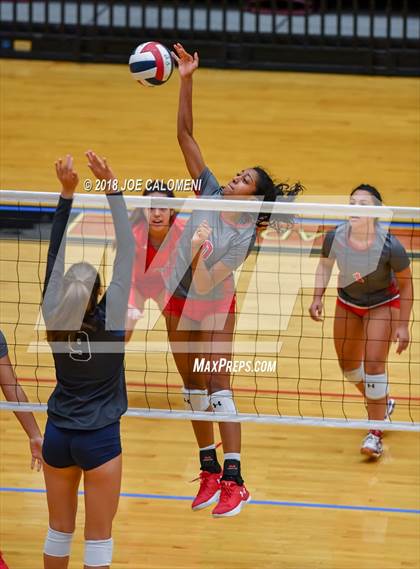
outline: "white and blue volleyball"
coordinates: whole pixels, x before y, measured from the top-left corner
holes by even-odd
[[[173,62],[172,57],[168,49],[158,42],[147,42],[138,46],[131,55],[129,61],[130,72],[137,81],[143,85],[148,86],[156,86],[164,84],[168,80],[172,73],[173,69]]]

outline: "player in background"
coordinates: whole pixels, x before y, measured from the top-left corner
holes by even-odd
[[[336,261],[339,269],[338,282],[338,293],[334,321],[334,343],[339,363],[345,378],[355,385],[365,398],[369,420],[381,421],[391,414],[393,400],[388,399],[389,385],[386,364],[391,342],[397,342],[396,353],[400,354],[408,347],[410,339],[408,327],[413,300],[413,289],[409,257],[399,240],[380,224],[375,218],[351,216],[349,220],[326,234],[319,263],[317,267],[313,300],[309,310],[311,318],[318,322],[322,320],[323,296],[328,285],[333,267]],[[376,188],[363,183],[350,193],[350,204],[362,206],[382,205],[382,198]],[[362,442],[361,453],[377,459],[383,453],[382,430],[370,430]]]
[[[27,396],[17,380],[8,354],[8,348],[6,338],[0,329],[0,386],[7,401],[13,402],[24,403],[28,402]],[[14,412],[15,415],[28,437],[31,456],[31,469],[41,470],[42,466],[42,445],[43,439],[39,427],[33,414],[29,412]],[[8,568],[0,550],[0,569],[8,569]]]
[[[11,402],[26,403],[28,402],[27,396],[17,380],[8,354],[8,347],[6,338],[0,329],[0,386],[7,401]],[[42,445],[43,439],[39,427],[33,414],[29,412],[14,412],[15,415],[28,437],[32,459],[31,460],[31,468],[40,471],[42,467]]]
[[[179,218],[174,209],[148,207],[135,209],[130,218],[136,246],[135,258],[133,265],[132,284],[129,299],[129,304],[127,316],[127,324],[126,341],[131,338],[135,324],[143,315],[145,301],[151,299],[155,301],[162,312],[165,304],[165,286],[163,274],[168,265],[170,256],[175,250],[184,227],[184,221]],[[152,198],[157,197],[175,198],[174,194],[165,184],[153,182],[145,188],[142,195]]]

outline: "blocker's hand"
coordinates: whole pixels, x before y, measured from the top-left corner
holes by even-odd
[[[89,149],[85,154],[88,160],[88,166],[92,172],[98,180],[114,180],[115,177],[112,171],[107,162],[106,158],[99,157],[96,153]]]
[[[72,199],[77,186],[79,181],[78,173],[73,169],[73,158],[71,155],[67,155],[65,161],[60,158],[55,162],[55,166],[57,177],[62,185],[62,189],[61,196],[66,199]]]
[[[175,52],[171,52],[172,56],[177,63],[179,72],[181,78],[191,77],[194,71],[198,68],[199,64],[199,59],[198,52],[194,52],[194,55],[189,54],[180,43],[175,43],[174,48]]]

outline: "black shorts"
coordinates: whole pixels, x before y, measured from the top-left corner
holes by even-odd
[[[63,468],[71,466],[78,466],[83,470],[90,470],[98,467],[119,455],[122,451],[120,433],[120,421],[99,429],[93,430],[84,430],[66,429],[55,426],[49,419],[46,425],[42,452],[44,460],[48,465],[57,468]]]

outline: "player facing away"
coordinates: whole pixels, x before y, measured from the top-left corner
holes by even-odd
[[[48,402],[48,414],[43,447],[44,468],[49,514],[49,527],[44,549],[44,569],[64,569],[68,566],[77,508],[79,483],[83,474],[85,497],[85,539],[84,568],[109,568],[112,558],[112,522],[118,507],[121,481],[121,464],[120,416],[127,410],[127,397],[124,373],[124,330],[134,253],[134,242],[125,204],[121,193],[109,192],[107,196],[116,234],[116,253],[111,281],[102,299],[100,277],[93,266],[85,262],[73,264],[64,274],[65,234],[78,181],[71,155],[65,161],[59,160],[56,164],[57,176],[63,187],[53,221],[49,246],[42,307],[47,329],[47,338],[52,349],[56,373],[57,384]],[[112,180],[114,176],[106,163],[90,150],[87,154],[89,167],[96,176]]]
[[[17,380],[8,354],[8,347],[6,339],[2,331],[0,329],[0,386],[7,401],[13,402],[24,403],[28,402],[27,396]],[[35,468],[39,471],[42,467],[42,445],[43,439],[39,427],[33,414],[28,412],[15,412],[15,415],[28,437],[32,459],[31,460],[31,469]]]
[[[169,299],[165,308],[169,338],[177,367],[184,382],[184,398],[187,409],[204,412],[237,413],[230,383],[230,373],[224,368],[218,371],[200,372],[194,369],[194,362],[204,356],[210,360],[210,369],[221,360],[232,361],[236,303],[233,273],[248,256],[255,240],[257,225],[266,220],[268,216],[234,212],[194,211],[184,229],[167,285]],[[274,202],[282,196],[289,200],[302,189],[299,184],[287,190],[288,186],[275,184],[265,171],[258,167],[244,169],[222,188],[204,161],[199,147],[193,136],[192,95],[192,76],[198,65],[198,53],[191,57],[180,44],[175,44],[173,55],[178,64],[180,85],[177,131],[178,139],[187,167],[192,178],[201,182],[199,197],[210,197],[216,199],[249,199]],[[192,510],[198,510],[217,503],[211,514],[216,517],[237,515],[250,497],[241,475],[241,425],[234,422],[219,422],[224,454],[223,470],[217,459],[212,422],[193,421],[193,428],[199,448],[200,468],[200,488],[192,504]],[[290,223],[290,218],[282,220]]]
[[[184,227],[184,223],[172,208],[135,208],[130,219],[136,246],[132,277],[132,282],[127,313],[126,340],[131,338],[135,324],[143,315],[145,301],[152,298],[157,304],[160,310],[163,311],[165,296],[165,286],[163,273],[169,262],[169,258],[176,248]],[[153,197],[164,197],[175,198],[174,193],[163,184],[154,182],[144,189],[143,196]]]
[[[348,221],[326,234],[319,263],[317,267],[313,300],[309,310],[311,318],[316,321],[322,321],[323,298],[335,261],[338,266],[338,293],[334,322],[334,342],[339,363],[345,378],[355,385],[365,398],[369,420],[381,421],[388,417],[393,408],[392,401],[388,399],[389,383],[386,371],[386,364],[391,342],[397,342],[396,354],[401,354],[409,345],[409,331],[408,327],[413,299],[413,291],[409,257],[399,240],[373,218],[352,216]],[[375,187],[363,184],[353,190],[350,196],[350,205],[382,205],[382,197]],[[377,459],[383,453],[382,430],[370,430],[362,442],[361,453]]]

